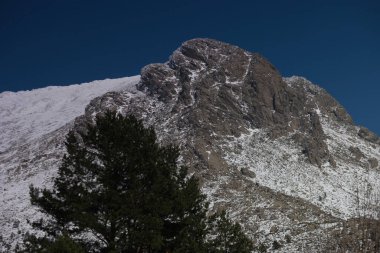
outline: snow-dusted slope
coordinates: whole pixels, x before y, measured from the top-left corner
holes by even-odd
[[[337,163],[336,167],[332,167],[329,163],[325,163],[319,168],[311,164],[306,160],[298,146],[289,136],[272,140],[268,137],[268,132],[260,129],[249,129],[249,134],[244,134],[240,136],[222,144],[228,164],[237,168],[246,168],[257,176],[252,181],[268,187],[273,190],[291,196],[299,197],[318,206],[323,210],[337,217],[344,218],[350,218],[358,216],[358,201],[366,202],[368,196],[375,196],[379,194],[378,188],[380,180],[379,170],[369,167],[368,158],[380,159],[380,147],[374,147],[357,137],[355,132],[343,126],[334,126],[324,118],[323,123],[323,129],[329,139],[328,143]],[[352,146],[359,147],[366,154],[361,159],[362,165],[351,160],[352,155],[348,149]]]
[[[131,84],[135,84],[139,81],[139,76],[130,77],[115,79],[110,79],[81,84],[66,86],[53,86],[29,91],[11,92],[6,92],[0,93],[0,153],[15,145],[27,142],[40,137],[45,134],[57,129],[62,126],[71,121],[76,117],[84,113],[84,108],[92,99],[109,91],[117,91],[128,88]]]
[[[367,194],[363,189],[378,188],[380,177],[377,163],[380,159],[380,146],[365,139],[359,133],[360,129],[354,125],[351,118],[344,108],[323,89],[300,77],[282,78],[268,62],[260,56],[217,41],[199,39],[186,42],[174,52],[168,63],[149,65],[142,70],[141,81],[137,87],[146,95],[134,98],[127,92],[103,96],[108,103],[93,102],[88,108],[85,117],[90,122],[94,114],[102,112],[112,105],[122,113],[132,113],[144,120],[145,124],[154,126],[160,140],[174,142],[180,146],[183,159],[193,173],[202,178],[203,190],[209,198],[212,210],[227,209],[233,218],[240,221],[253,238],[268,244],[274,240],[282,241],[287,233],[295,237],[294,244],[282,248],[282,252],[316,252],[326,242],[332,241],[326,228],[339,231],[343,227],[344,219],[357,216],[357,197],[362,198]],[[303,242],[310,246],[307,251],[303,246]],[[323,243],[319,240],[323,237],[327,240]]]
[[[345,223],[344,219],[355,217],[357,213],[357,199],[375,194],[380,185],[380,141],[377,136],[354,125],[351,118],[344,108],[323,89],[300,77],[282,78],[275,68],[261,56],[228,44],[208,39],[196,39],[186,42],[177,49],[166,64],[151,64],[142,69],[141,76],[111,80],[98,81],[87,84],[64,87],[53,87],[25,92],[0,94],[0,190],[0,228],[4,241],[0,241],[0,253],[10,243],[14,245],[21,237],[18,232],[24,233],[28,228],[25,219],[38,217],[38,212],[29,204],[28,187],[31,182],[37,186],[50,187],[64,151],[64,138],[69,129],[79,130],[97,114],[112,108],[123,114],[133,114],[144,121],[145,125],[154,126],[160,141],[179,144],[183,163],[201,179],[203,191],[207,194],[212,211],[227,209],[233,219],[240,221],[249,235],[260,243],[270,246],[275,239],[284,246],[277,252],[327,252],[320,248],[331,241],[329,231],[339,232]],[[284,237],[292,235],[292,243],[286,243]]]
[[[19,231],[25,232],[28,227],[26,223],[28,219],[35,218],[38,213],[30,204],[29,197],[29,185],[33,184],[37,186],[50,186],[64,149],[62,144],[66,134],[71,127],[75,118],[83,114],[87,105],[95,98],[108,92],[126,90],[132,93],[136,92],[136,85],[140,79],[140,75],[118,79],[110,79],[75,85],[65,86],[56,86],[28,91],[0,93],[0,229],[0,252],[10,252],[9,246],[13,247],[20,238]]]

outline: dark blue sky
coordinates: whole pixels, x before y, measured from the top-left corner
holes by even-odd
[[[380,82],[380,1],[361,0],[353,1],[348,0],[290,1],[283,0],[261,1],[186,0],[168,1],[121,1],[23,0],[0,0],[0,92],[6,90],[16,91],[52,85],[66,85],[100,79],[120,77],[139,74],[140,68],[149,63],[166,61],[169,56],[183,41],[196,37],[209,37],[234,44],[250,51],[259,52],[271,61],[284,76],[301,75],[325,88],[345,106],[357,123],[363,125],[380,134],[380,118],[379,114]]]

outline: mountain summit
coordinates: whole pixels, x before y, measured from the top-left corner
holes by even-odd
[[[265,128],[269,130],[269,134],[274,138],[293,132],[299,133],[294,138],[302,147],[310,162],[319,166],[329,160],[334,167],[334,158],[330,155],[320,121],[321,113],[343,124],[352,124],[351,118],[345,110],[334,99],[321,89],[308,85],[300,79],[297,83],[294,78],[287,83],[271,63],[258,54],[245,51],[237,47],[224,43],[208,39],[195,39],[186,42],[174,52],[167,64],[155,64],[149,65],[142,70],[139,88],[151,96],[156,95],[161,102],[174,103],[173,110],[179,110],[190,106],[194,121],[207,121],[207,131],[215,130],[218,135],[231,135],[238,136],[250,128]],[[308,96],[308,92],[314,97]]]
[[[185,42],[171,55],[168,62],[161,64],[151,64],[143,68],[140,77],[121,79],[122,85],[109,88],[105,94],[94,93],[90,100],[75,104],[71,93],[63,93],[64,87],[40,89],[25,93],[0,94],[0,111],[7,110],[9,119],[1,117],[0,124],[4,130],[0,135],[2,151],[0,155],[0,179],[3,196],[0,200],[0,227],[4,252],[8,245],[14,246],[19,237],[17,230],[24,234],[29,228],[25,219],[31,219],[38,213],[29,205],[28,188],[30,182],[38,186],[51,184],[63,153],[63,137],[71,128],[81,132],[86,123],[92,122],[95,116],[109,110],[115,110],[123,114],[133,114],[155,129],[161,142],[178,144],[182,153],[181,161],[201,180],[203,192],[207,194],[213,211],[224,209],[230,213],[232,218],[240,222],[256,244],[271,245],[275,240],[282,245],[278,252],[316,252],[327,247],[333,234],[348,226],[350,221],[358,215],[358,201],[367,201],[369,195],[374,194],[380,183],[380,139],[366,128],[355,126],[350,116],[340,104],[323,89],[301,77],[283,78],[273,65],[263,57],[229,44],[209,39],[194,39]],[[40,127],[36,121],[25,121],[22,114],[12,114],[30,101],[28,97],[40,96],[40,102],[28,105],[31,115],[46,115]],[[53,94],[60,94],[59,98],[70,117],[62,118],[61,123],[48,127],[60,113],[50,105],[43,103]],[[23,129],[33,129],[18,139],[11,131],[19,126],[21,121]],[[89,85],[79,85],[75,95],[79,98],[91,89]],[[109,84],[111,80],[97,81],[99,87]],[[35,129],[42,129],[33,139]],[[78,111],[84,110],[82,116]]]

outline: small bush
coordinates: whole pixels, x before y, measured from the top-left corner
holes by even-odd
[[[286,243],[291,243],[291,236],[288,234],[286,234],[285,237]]]
[[[273,250],[275,250],[280,249],[282,246],[279,242],[275,240],[275,242],[274,240],[272,246]]]
[[[267,252],[267,248],[264,244],[260,244],[257,250],[259,251],[257,252],[263,253]]]

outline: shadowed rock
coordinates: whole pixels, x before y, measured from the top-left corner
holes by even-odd
[[[358,134],[359,136],[360,137],[366,140],[375,144],[380,144],[380,139],[376,134],[372,132],[368,129],[364,127],[360,127]]]
[[[280,74],[273,65],[257,53],[251,53],[226,43],[208,39],[195,39],[186,42],[172,54],[168,63],[147,65],[142,71],[139,89],[146,92],[151,96],[156,96],[165,103],[173,103],[173,112],[179,112],[188,109],[189,124],[198,126],[199,122],[205,122],[199,127],[204,128],[202,132],[207,133],[214,132],[220,136],[227,135],[238,136],[249,128],[265,128],[269,130],[269,137],[276,138],[294,132],[300,133],[295,139],[304,150],[305,154],[311,163],[320,166],[325,162],[331,160],[330,156],[318,115],[315,111],[315,104],[309,104],[304,85],[298,81],[293,87],[285,83]],[[330,113],[343,122],[351,122],[349,115],[339,106],[335,106],[335,110]],[[323,94],[318,98],[318,102],[326,104],[326,110],[331,110],[332,105],[336,105],[335,100]]]

